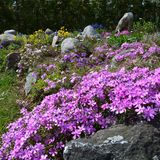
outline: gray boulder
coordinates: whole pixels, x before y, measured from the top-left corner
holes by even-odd
[[[79,40],[75,38],[67,38],[63,40],[61,44],[61,52],[64,53],[68,52],[77,48],[80,44]]]
[[[1,45],[5,47],[9,45],[10,43],[15,42],[15,38],[17,37],[12,34],[1,34],[0,37]]]
[[[127,12],[129,13],[125,13],[121,19],[119,21],[115,31],[119,33],[120,32],[124,30],[126,30],[130,31],[132,27],[133,23],[133,13],[131,12]]]
[[[88,37],[89,38],[100,38],[100,34],[98,34],[94,28],[90,25],[89,25],[85,27],[82,33],[82,37],[84,38]]]
[[[15,69],[16,70],[18,66],[18,62],[20,61],[20,54],[18,53],[11,53],[7,55],[6,60],[6,69]]]
[[[97,133],[93,135],[88,138],[78,139],[67,143],[64,150],[63,154],[64,160],[153,160],[160,160],[160,130],[148,124],[136,124],[138,125],[130,126],[120,125],[116,125],[110,128],[98,131]]]
[[[15,30],[11,29],[12,30],[7,30],[3,33],[5,34],[9,34],[16,35],[17,33]]]
[[[25,94],[28,95],[31,90],[33,84],[37,81],[37,76],[33,73],[35,72],[32,72],[28,74],[26,78],[26,82],[24,87],[25,91]]]

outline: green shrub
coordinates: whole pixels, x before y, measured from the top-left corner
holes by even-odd
[[[146,20],[140,19],[140,21],[135,22],[133,26],[135,32],[151,33],[155,32],[156,31],[156,27],[154,23],[145,21]]]
[[[38,46],[51,44],[52,40],[50,36],[45,34],[43,30],[37,30],[39,31],[35,31],[33,34],[29,35],[27,39],[26,38],[27,42],[27,43],[34,44],[32,45]]]
[[[142,39],[143,35],[142,33],[135,33],[137,32],[133,33],[129,35],[124,35],[116,36],[112,34],[107,40],[107,42],[110,46],[114,46],[119,47],[124,43],[126,42],[131,43],[136,41],[140,41]]]

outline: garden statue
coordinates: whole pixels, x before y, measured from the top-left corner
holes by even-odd
[[[129,13],[125,13],[124,15],[119,21],[115,31],[117,32],[115,33],[119,32],[118,33],[124,30],[126,30],[130,31],[133,23],[133,13],[131,12],[127,12]]]

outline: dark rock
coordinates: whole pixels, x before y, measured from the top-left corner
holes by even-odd
[[[153,160],[157,159],[156,160],[160,159],[160,131],[156,128],[151,125],[147,124],[138,124],[133,126],[117,125],[110,128],[98,131],[95,135],[91,136],[88,138],[79,139],[68,142],[64,150],[63,156],[65,160]]]
[[[51,29],[47,28],[45,31],[45,34],[50,35],[54,33]]]
[[[11,53],[7,55],[6,60],[6,69],[17,69],[18,65],[18,63],[20,60],[20,54],[18,53]]]

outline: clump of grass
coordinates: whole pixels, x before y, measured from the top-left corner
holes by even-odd
[[[18,97],[18,90],[16,86],[17,86],[16,75],[13,71],[11,73],[11,71],[9,72],[0,72],[0,135],[6,131],[6,126],[11,122],[17,117],[18,117],[19,109],[17,105],[16,104],[16,100]]]

